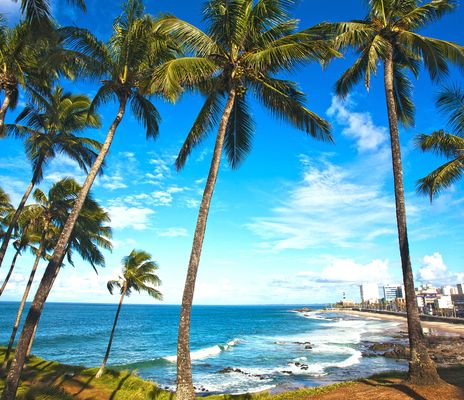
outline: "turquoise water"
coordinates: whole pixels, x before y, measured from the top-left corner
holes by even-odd
[[[361,357],[367,341],[387,341],[397,328],[397,322],[363,319],[334,313],[324,314],[315,312],[299,313],[290,311],[296,307],[288,306],[195,306],[192,314],[191,349],[193,364],[194,382],[197,388],[213,392],[239,393],[273,388],[277,390],[306,386],[313,386],[355,378],[386,370],[405,368],[405,363],[378,357]],[[124,305],[121,312],[108,366],[127,369],[136,369],[141,377],[156,381],[163,387],[173,388],[175,384],[175,361],[179,306],[149,305]],[[42,317],[32,353],[44,358],[75,365],[98,366],[102,361],[116,310],[116,305],[100,304],[81,304],[47,303]],[[0,302],[0,344],[6,345],[18,304],[11,302]],[[225,368],[233,368],[241,371],[218,373]],[[305,342],[310,342],[311,349],[305,348]]]

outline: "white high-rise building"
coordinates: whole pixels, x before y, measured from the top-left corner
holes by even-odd
[[[375,283],[365,283],[360,286],[360,290],[361,300],[364,303],[370,302],[371,303],[377,303],[379,299],[379,292],[378,285]]]
[[[398,289],[399,285],[390,285],[392,284],[383,286],[383,288],[384,298],[387,302],[396,300],[396,299],[398,296]]]

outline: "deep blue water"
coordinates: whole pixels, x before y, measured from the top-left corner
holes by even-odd
[[[335,314],[303,313],[291,312],[295,307],[287,306],[195,306],[192,314],[191,347],[195,385],[213,392],[226,392],[233,393],[271,388],[291,388],[303,386],[312,386],[359,377],[390,369],[405,369],[404,363],[382,358],[363,358],[361,354],[366,345],[365,341],[389,341],[388,333],[395,332],[396,322],[363,319]],[[141,377],[154,380],[162,386],[174,387],[175,381],[175,360],[179,306],[147,305],[126,305],[121,310],[108,366],[135,369]],[[41,319],[33,353],[44,358],[75,365],[97,366],[102,362],[117,306],[105,304],[87,304],[47,303]],[[0,302],[0,345],[7,343],[18,304],[11,302]],[[243,372],[217,373],[227,367],[239,369]],[[312,349],[305,349],[305,345],[296,342],[311,342]]]

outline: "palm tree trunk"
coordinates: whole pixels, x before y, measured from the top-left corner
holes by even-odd
[[[59,237],[52,256],[48,264],[31,305],[17,345],[13,362],[6,378],[4,391],[2,396],[2,400],[14,400],[15,398],[26,356],[35,328],[39,321],[43,307],[49,294],[63,260],[71,234],[83,204],[101,166],[109,150],[116,131],[124,115],[127,98],[121,98],[118,113],[109,130],[100,152],[90,170],[72,210]]]
[[[26,353],[26,358],[30,356],[31,352],[35,339],[38,327],[38,323],[34,326],[34,330]],[[60,269],[58,268],[56,272],[53,280],[52,285],[53,286],[55,280],[58,275]],[[69,248],[69,243],[68,245],[68,250]],[[66,252],[67,254],[67,251]]]
[[[102,375],[106,366],[110,353],[113,339],[118,319],[121,308],[126,291],[126,287],[124,287],[119,303],[117,311],[113,325],[109,341],[105,355],[101,366],[95,377],[99,379]]]
[[[1,296],[10,278],[15,267],[16,261],[19,255],[20,255],[21,247],[19,247],[14,256],[7,275],[0,289],[0,296]]]
[[[10,104],[11,100],[10,94],[7,92],[5,92],[5,96],[2,104],[0,108],[0,135],[1,133],[2,128],[3,129],[5,117]]]
[[[176,398],[179,400],[190,400],[195,398],[195,394],[192,381],[192,375],[190,353],[190,320],[196,279],[202,248],[210,205],[219,169],[226,129],[232,110],[236,94],[235,89],[231,89],[229,93],[222,117],[220,122],[211,164],[201,203],[196,226],[183,295],[182,301],[178,335],[177,358],[177,383]]]
[[[26,286],[16,317],[13,328],[8,345],[5,355],[3,364],[2,369],[6,367],[11,351],[13,347],[17,331],[18,330],[23,311],[31,288],[40,259],[44,252],[45,242],[45,238],[48,228],[49,223],[47,222],[44,227],[41,237],[40,245]]]
[[[43,157],[39,158],[39,159],[32,178],[14,214],[7,230],[4,237],[2,244],[0,248],[0,268],[1,268],[8,246],[10,240],[14,229],[22,211],[38,179],[38,175],[43,163],[44,159]]]
[[[395,195],[397,224],[399,244],[403,278],[405,288],[408,331],[411,354],[409,366],[408,380],[416,384],[434,384],[440,381],[435,365],[429,356],[425,342],[417,306],[413,274],[411,264],[408,240],[402,165],[399,137],[397,113],[394,96],[393,69],[393,50],[391,46],[384,65],[384,80],[390,132]]]

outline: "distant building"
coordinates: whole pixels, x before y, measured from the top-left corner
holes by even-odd
[[[455,295],[451,295],[451,297],[453,304],[455,308],[456,314],[459,317],[464,317],[464,294],[457,294]]]
[[[379,292],[378,285],[375,283],[367,283],[360,285],[360,289],[361,301],[363,303],[378,303],[379,297]]]
[[[457,287],[457,294],[462,295],[464,295],[464,283],[460,283],[456,285]]]
[[[383,288],[384,300],[387,302],[395,301],[398,296],[398,285],[384,285]]]
[[[442,287],[441,290],[442,295],[449,296],[454,294],[458,294],[458,289],[452,286],[447,285]]]
[[[453,304],[452,299],[450,295],[446,296],[441,296],[440,298],[436,298],[434,301],[434,308],[437,309],[453,309]]]
[[[406,298],[404,285],[401,285],[397,287],[397,299],[404,299]]]

